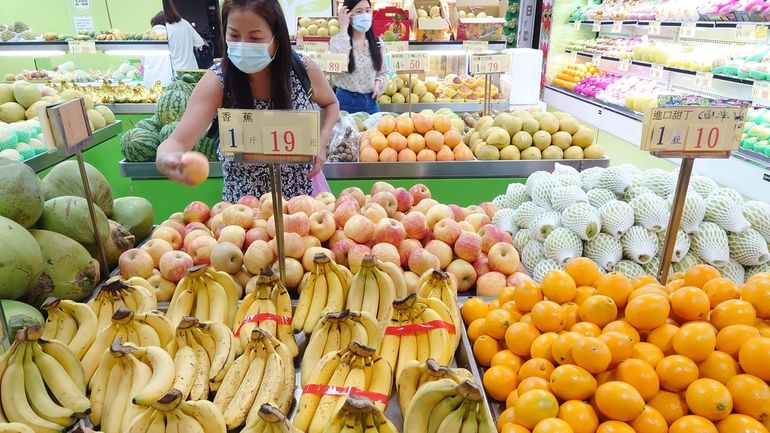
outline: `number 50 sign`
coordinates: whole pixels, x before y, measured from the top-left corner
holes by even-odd
[[[319,154],[320,113],[316,111],[272,111],[250,110],[219,108],[218,115],[220,134],[220,148],[224,154],[242,156],[250,161],[295,161],[306,160]]]

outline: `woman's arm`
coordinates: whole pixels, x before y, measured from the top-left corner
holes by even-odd
[[[179,125],[175,128],[170,137],[159,145],[156,157],[156,165],[159,171],[174,180],[184,183],[190,183],[183,174],[183,165],[180,158],[184,152],[191,151],[203,135],[211,121],[215,116],[223,98],[223,87],[215,73],[209,69],[196,86],[188,103]]]
[[[308,58],[306,58],[307,70],[311,83],[311,87],[313,91],[311,101],[316,104],[321,108],[321,115],[320,148],[319,156],[315,158],[313,166],[308,176],[312,177],[320,171],[327,154],[327,149],[333,128],[337,121],[339,116],[339,103],[327,80],[317,64]]]

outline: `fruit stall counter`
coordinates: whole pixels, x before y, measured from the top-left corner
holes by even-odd
[[[49,168],[69,158],[60,149],[42,154],[24,161],[29,166],[36,172],[40,172]],[[92,149],[116,137],[122,130],[122,122],[119,120],[114,123],[98,130],[93,133],[92,142],[90,145],[84,147],[84,151]]]

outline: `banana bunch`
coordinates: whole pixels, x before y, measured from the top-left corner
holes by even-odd
[[[374,349],[352,342],[348,348],[326,354],[318,364],[303,390],[294,419],[294,425],[300,430],[307,433],[323,433],[326,427],[345,402],[345,398],[334,392],[326,392],[326,387],[344,387],[354,393],[363,391],[381,395],[384,401],[374,402],[377,408],[383,412],[391,390],[393,379],[392,369],[385,359],[379,356]]]
[[[36,433],[33,429],[24,424],[15,422],[14,423],[0,422],[0,433]]]
[[[55,339],[67,345],[72,352],[81,360],[96,338],[98,327],[97,317],[93,310],[86,304],[75,302],[71,300],[63,300],[59,298],[48,298],[41,307],[47,311],[47,317],[42,336],[46,341]]]
[[[427,383],[416,392],[404,416],[403,433],[493,433],[497,430],[484,404],[481,390],[477,384],[471,380],[465,380],[458,384],[454,379],[447,378]]]
[[[152,346],[164,348],[174,339],[174,331],[168,318],[164,313],[154,310],[136,314],[125,306],[120,306],[112,316],[110,325],[100,330],[94,342],[81,360],[85,374],[86,380],[90,380],[97,368],[103,355],[111,346],[116,339],[143,347]]]
[[[353,395],[347,397],[341,409],[335,414],[330,423],[321,433],[359,432],[372,433],[397,433],[398,431],[394,425],[386,418],[381,410],[367,398]]]
[[[349,346],[352,341],[368,347],[379,347],[383,336],[377,320],[367,312],[352,312],[348,310],[326,313],[318,322],[311,335],[303,356],[300,369],[302,386],[306,385],[311,373],[322,357],[328,353],[338,351]]]
[[[295,371],[292,357],[287,347],[279,340],[260,328],[255,328],[251,334],[251,338],[243,353],[234,362],[224,377],[213,401],[217,408],[222,412],[228,430],[232,430],[244,424],[253,426],[258,420],[260,407],[266,403],[272,404],[285,414],[289,411],[293,398],[295,386]]]
[[[410,402],[419,388],[424,384],[445,378],[449,378],[454,380],[459,383],[466,379],[473,379],[472,373],[466,369],[458,368],[452,368],[441,365],[433,359],[429,359],[423,363],[416,360],[411,360],[407,362],[401,374],[396,381],[396,389],[398,396],[401,412],[406,413]]]
[[[262,269],[256,280],[254,291],[245,296],[238,309],[232,327],[239,339],[241,347],[245,347],[250,339],[251,332],[256,326],[268,331],[271,335],[278,337],[288,348],[293,357],[298,355],[299,350],[294,335],[291,323],[292,313],[291,299],[288,292],[280,280],[271,269]],[[288,317],[288,323],[282,320]]]
[[[455,349],[454,338],[444,324],[453,324],[449,310],[443,302],[436,298],[422,298],[413,293],[402,299],[393,302],[393,314],[380,346],[380,354],[394,367],[396,380],[400,375],[408,361],[413,360],[424,362],[431,357],[442,365],[450,365]],[[440,325],[428,328],[428,323]],[[455,326],[455,334],[460,329]]]
[[[193,316],[202,321],[221,322],[229,325],[233,323],[238,303],[238,294],[237,284],[229,274],[221,271],[217,271],[206,265],[190,267],[187,275],[179,281],[169,305],[167,312],[173,326],[177,326],[184,316]]]
[[[449,273],[439,270],[430,270],[423,273],[417,285],[418,289],[416,293],[420,297],[429,298],[431,297],[440,299],[447,307],[452,318],[452,322],[457,330],[463,325],[461,314],[457,304],[457,285],[455,280]],[[454,334],[456,348],[460,341],[460,332]]]
[[[175,367],[171,356],[159,347],[138,347],[132,344],[123,345],[119,337],[102,355],[97,368],[89,383],[91,406],[90,420],[94,425],[98,425],[104,433],[122,433],[127,429],[133,418],[141,413],[145,406],[152,404],[170,390],[175,376]]]
[[[325,253],[318,253],[314,258],[313,270],[305,275],[300,285],[301,292],[292,323],[294,330],[298,332],[303,331],[307,334],[311,333],[324,312],[344,310],[345,302],[352,277],[349,270],[343,266],[335,264]]]
[[[253,425],[248,425],[241,430],[241,433],[303,433],[292,425],[285,415],[280,410],[269,404],[262,404],[259,409],[257,421]]]
[[[125,432],[130,433],[186,433],[190,432],[215,433],[226,433],[226,427],[222,414],[213,403],[205,400],[197,401],[184,401],[181,391],[172,388],[170,391],[133,418]]]
[[[377,260],[372,254],[364,257],[359,272],[355,274],[350,286],[347,297],[346,308],[352,311],[366,311],[376,318],[383,326],[387,324],[392,314],[392,305],[395,298],[395,288],[393,280],[388,274],[377,267]]]
[[[210,390],[217,390],[236,357],[236,342],[229,327],[221,323],[211,322],[201,322],[195,317],[183,317],[177,328],[174,340],[165,348],[174,360],[176,376],[173,387],[182,392],[183,398],[193,400],[207,400]]]
[[[9,350],[0,356],[0,401],[2,408],[0,422],[20,423],[29,427],[36,433],[58,433],[75,423],[78,418],[86,416],[92,407],[85,393],[85,382],[79,360],[65,344],[57,340],[41,340],[43,330],[41,326],[37,325],[19,330]]]
[[[88,302],[88,304],[96,314],[98,319],[98,329],[102,329],[110,325],[112,316],[120,306],[124,306],[135,312],[139,313],[157,309],[157,302],[154,289],[149,282],[142,278],[138,277],[133,277],[127,280],[121,280],[119,276],[111,278],[104,283],[95,297]]]

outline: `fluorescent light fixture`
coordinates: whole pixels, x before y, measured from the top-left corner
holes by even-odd
[[[0,51],[0,56],[6,57],[19,56],[23,56],[44,57],[57,56],[66,54],[66,52],[62,50],[12,50],[4,49]]]
[[[109,55],[120,56],[139,56],[162,55],[169,55],[170,53],[168,49],[151,49],[147,50],[137,49],[127,49],[107,48],[103,50],[105,54]]]

